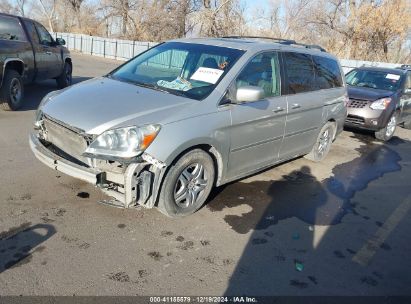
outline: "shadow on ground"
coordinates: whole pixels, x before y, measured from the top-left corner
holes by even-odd
[[[317,180],[312,174],[309,166],[303,166],[277,181],[256,181],[249,183],[237,183],[231,184],[219,190],[207,206],[212,212],[226,211],[224,219],[232,230],[240,234],[252,232],[249,242],[246,246],[234,272],[230,280],[226,295],[272,295],[285,290],[283,285],[287,275],[281,275],[282,268],[278,263],[290,263],[290,269],[299,264],[298,260],[292,260],[279,248],[284,248],[286,244],[275,244],[275,239],[282,239],[277,236],[284,232],[283,226],[274,226],[283,220],[296,218],[308,225],[319,226],[338,225],[348,213],[368,220],[367,216],[362,216],[358,210],[358,203],[352,200],[356,193],[367,189],[369,183],[388,173],[401,171],[400,161],[402,157],[395,151],[394,146],[411,143],[395,137],[389,142],[384,144],[378,143],[366,134],[352,134],[363,143],[357,150],[360,156],[349,162],[337,165],[332,170],[333,175],[321,181]],[[316,277],[308,275],[307,281],[291,279],[287,282],[291,288],[304,289],[311,285],[317,285],[318,281]],[[313,240],[306,240],[305,244],[310,244],[311,248],[296,249],[301,254],[318,251],[324,244],[318,244],[314,247],[314,233],[306,235]],[[240,214],[230,214],[229,209],[247,204],[247,211]],[[338,236],[326,235],[327,247],[332,246],[332,242],[339,243]],[[299,234],[293,235],[293,231],[287,231],[287,239],[300,238]],[[348,253],[334,252],[337,257],[344,258],[346,254],[355,254],[348,249]],[[409,189],[395,189],[404,193],[396,193],[406,197]],[[365,277],[369,284],[373,284],[376,280]],[[283,282],[279,283],[278,278],[282,278]]]
[[[19,267],[30,262],[34,254],[40,254],[46,247],[41,244],[54,235],[56,231],[53,225],[47,224],[37,224],[33,225],[29,222],[28,222],[16,227],[11,228],[7,231],[0,232],[0,273],[8,269]]]
[[[55,80],[48,80],[40,82],[26,85],[25,88],[24,99],[24,103],[22,107],[19,111],[23,111],[36,110],[42,99],[46,95],[50,92],[54,91],[58,89]],[[91,78],[89,77],[85,77],[73,76],[73,85]]]

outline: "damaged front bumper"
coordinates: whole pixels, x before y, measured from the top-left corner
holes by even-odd
[[[144,155],[138,162],[127,164],[121,172],[98,168],[91,167],[71,159],[62,151],[50,145],[38,138],[37,134],[33,133],[29,137],[30,146],[36,158],[49,167],[73,177],[83,180],[98,187],[104,192],[116,200],[110,203],[118,207],[131,208],[140,205],[149,208],[154,207],[165,170],[165,165],[155,160],[148,155]]]

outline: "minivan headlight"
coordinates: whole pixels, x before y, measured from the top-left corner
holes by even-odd
[[[153,141],[157,135],[160,129],[160,125],[148,125],[140,127],[127,127],[105,131],[94,140],[85,151],[85,154],[89,154],[105,156],[112,156],[122,158],[132,158],[142,153]]]
[[[383,98],[375,101],[370,105],[370,109],[371,108],[375,110],[385,110],[388,106],[390,103],[392,99],[390,98]]]

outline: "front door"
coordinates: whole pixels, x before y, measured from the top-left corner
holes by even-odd
[[[236,80],[234,85],[236,89],[243,86],[257,86],[263,89],[265,93],[265,98],[257,101],[231,105],[232,126],[230,132],[230,152],[228,168],[228,178],[233,178],[241,176],[273,163],[277,161],[280,148],[284,133],[285,120],[287,112],[286,97],[281,96],[278,53],[274,52],[268,52],[256,56],[245,67]]]
[[[40,56],[42,61],[41,65],[48,79],[58,77],[62,72],[63,65],[61,55],[61,51],[60,47],[54,40],[46,29],[39,23],[35,23],[38,33],[41,47]]]

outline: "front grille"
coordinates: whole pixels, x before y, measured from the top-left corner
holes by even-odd
[[[48,118],[43,119],[45,131],[45,139],[49,142],[66,153],[79,160],[85,163],[86,159],[82,155],[87,147],[88,145],[87,140],[80,134]]]
[[[346,122],[357,125],[363,125],[365,122],[364,118],[357,116],[352,115],[348,115],[346,119]]]
[[[369,102],[370,101],[364,100],[354,99],[350,99],[348,105],[348,107],[353,108],[364,108]]]

